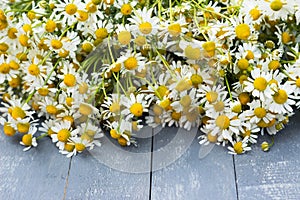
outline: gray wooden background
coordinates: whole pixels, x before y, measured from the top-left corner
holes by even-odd
[[[268,153],[261,151],[260,145],[253,146],[253,150],[245,155],[233,156],[228,154],[226,149],[216,146],[208,156],[203,159],[198,159],[199,144],[196,138],[180,158],[168,166],[156,171],[150,171],[157,161],[156,157],[160,154],[151,154],[144,160],[130,161],[135,165],[143,165],[145,173],[127,173],[114,169],[103,164],[94,156],[87,152],[70,159],[58,153],[56,148],[47,137],[40,142],[39,146],[27,152],[22,151],[23,147],[17,143],[20,138],[8,138],[1,131],[0,138],[0,199],[7,200],[28,200],[48,200],[68,199],[72,200],[95,199],[135,199],[174,200],[181,199],[188,200],[211,199],[240,200],[273,199],[291,199],[300,200],[300,113],[298,112],[292,119],[287,127],[275,137],[275,144]],[[152,138],[143,139],[139,148],[128,149],[137,152],[150,152],[165,146],[174,131],[171,129],[165,129],[157,134]],[[259,144],[264,140],[271,141],[269,137],[259,138]]]

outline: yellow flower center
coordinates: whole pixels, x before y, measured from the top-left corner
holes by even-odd
[[[254,53],[252,51],[248,50],[247,51],[246,59],[249,60],[254,59]]]
[[[84,82],[80,84],[78,90],[80,94],[84,94],[87,93],[87,92],[89,88],[87,83]]]
[[[40,74],[40,70],[38,66],[34,64],[30,64],[28,68],[29,75],[30,74],[34,76],[38,76]]]
[[[172,24],[168,26],[168,31],[170,34],[170,35],[175,37],[179,36],[182,30],[181,31],[181,27],[180,24],[176,23]]]
[[[77,143],[76,142],[75,147],[78,152],[83,152],[81,151],[85,150],[85,148],[86,148],[84,144],[80,143]]]
[[[197,74],[193,74],[191,77],[191,81],[194,87],[198,87],[198,85],[203,83],[203,79],[202,76],[201,76]]]
[[[175,112],[174,110],[171,114],[172,119],[176,121],[179,121],[180,117],[181,117],[181,113],[179,112]]]
[[[56,27],[56,23],[52,20],[49,19],[46,23],[45,28],[46,31],[51,33],[52,31],[53,33]]]
[[[237,64],[239,69],[241,70],[245,70],[249,67],[249,63],[247,59],[243,58],[237,61],[239,62]]]
[[[74,123],[74,119],[73,116],[67,115],[68,116],[64,116],[63,119],[65,121],[69,121],[72,125]]]
[[[217,134],[215,135],[210,134],[212,133],[208,133],[207,136],[207,140],[212,143],[216,143],[217,141],[218,135]]]
[[[97,38],[103,39],[107,37],[108,36],[108,32],[106,28],[100,28],[96,30],[95,34]]]
[[[3,130],[5,134],[5,135],[10,136],[11,136],[15,135],[16,131],[10,124],[10,123],[5,122],[4,127],[3,125]]]
[[[299,89],[300,87],[300,78],[297,78],[296,81],[296,85]]]
[[[47,105],[46,108],[47,113],[55,115],[56,113],[57,115],[58,110],[57,109],[54,105]]]
[[[214,103],[214,108],[216,112],[220,112],[224,110],[225,104],[221,101],[217,102],[215,105]]]
[[[89,17],[88,12],[87,12],[83,10],[79,10],[77,11],[78,15],[77,19],[82,22],[83,22],[87,21],[88,17]]]
[[[121,137],[119,138],[118,139],[118,143],[122,146],[127,146],[127,140],[125,138]]]
[[[221,129],[225,130],[226,129],[230,126],[230,119],[225,115],[221,115],[217,117],[215,121],[216,125]]]
[[[248,102],[250,102],[250,97],[248,93],[244,92],[243,92],[239,94],[238,97],[239,100],[242,105],[247,105]]]
[[[192,83],[190,79],[186,78],[185,79],[181,79],[177,84],[175,88],[175,91],[176,89],[179,93],[180,92],[190,89],[192,87]]]
[[[51,46],[55,49],[61,49],[63,45],[63,44],[60,40],[54,39],[52,40],[51,41]]]
[[[121,31],[118,35],[118,40],[122,45],[126,45],[130,43],[131,37],[131,33],[128,31]]]
[[[207,41],[209,42],[205,42],[202,46],[204,49],[204,50],[208,52],[215,51],[216,47],[215,42],[211,41]]]
[[[233,147],[233,148],[235,152],[235,153],[240,154],[242,154],[244,150],[243,149],[242,145],[243,145],[241,141],[237,142],[236,142]]]
[[[265,90],[267,86],[267,82],[265,78],[261,77],[259,77],[255,79],[253,84],[255,89],[260,90],[258,91],[263,91]]]
[[[206,93],[206,98],[209,103],[214,103],[216,101],[218,97],[218,93],[213,91],[209,92]]]
[[[34,11],[33,10],[29,10],[31,11],[28,11],[27,15],[30,20],[32,20],[36,18],[36,15]]]
[[[21,85],[21,78],[18,76],[12,78],[11,79],[8,83],[9,83],[9,84],[12,88],[16,88]]]
[[[160,102],[160,105],[163,109],[168,110],[170,107],[171,102],[170,99],[164,99],[164,100]]]
[[[137,36],[134,41],[138,46],[144,46],[142,45],[146,44],[146,38],[144,36],[140,35],[141,36]]]
[[[47,96],[49,93],[49,89],[47,88],[40,88],[39,87],[38,92],[41,96]]]
[[[30,125],[29,123],[18,123],[17,125],[17,129],[19,133],[27,133],[29,131]]]
[[[68,15],[74,15],[77,11],[77,6],[75,4],[71,3],[65,6],[65,10]]]
[[[23,119],[27,116],[26,115],[25,111],[21,108],[17,106],[13,108],[12,109],[11,115],[13,119],[17,120],[18,118]]]
[[[184,107],[186,107],[190,106],[190,105],[192,101],[191,97],[188,95],[183,96],[180,100],[180,104]]]
[[[22,27],[22,28],[24,31],[25,32],[31,34],[32,34],[32,28],[30,24],[24,24]]]
[[[120,104],[116,102],[113,102],[109,108],[110,112],[115,113],[119,113],[120,111]]]
[[[9,48],[9,46],[5,43],[0,43],[0,52],[6,52]]]
[[[124,66],[127,70],[133,70],[137,68],[138,64],[138,62],[136,58],[134,57],[129,57],[126,61],[125,59]]]
[[[238,24],[240,25],[236,26],[235,31],[237,38],[243,40],[247,40],[250,35],[250,27],[246,24]]]
[[[67,142],[68,138],[71,136],[71,132],[67,129],[64,129],[60,130],[57,134],[58,141],[63,142]]]
[[[283,6],[283,4],[281,0],[273,0],[270,5],[270,7],[273,11],[277,11],[281,10],[281,9]]]
[[[12,60],[12,61],[9,62],[9,65],[10,69],[17,70],[21,67],[20,66],[17,62]]]
[[[148,22],[143,22],[145,23],[141,23],[139,26],[139,29],[142,33],[146,35],[150,33],[151,33],[152,29],[152,24]]]
[[[93,1],[93,0],[92,1],[87,3],[86,8],[86,10],[90,13],[95,13],[97,10],[97,6],[96,5],[98,4],[94,4]]]
[[[126,16],[126,15],[130,15],[132,11],[132,8],[130,4],[123,4],[121,8],[121,13]]]
[[[81,46],[83,51],[87,53],[90,53],[93,49],[93,45],[89,42],[84,42]]]
[[[16,39],[17,37],[16,33],[18,32],[16,28],[12,27],[13,28],[9,28],[7,34],[7,36],[11,39]]]
[[[143,112],[143,108],[142,104],[138,103],[134,103],[132,106],[131,104],[130,111],[134,116],[138,117],[142,116]]]
[[[19,41],[22,46],[27,47],[29,46],[29,42],[28,44],[29,39],[27,35],[23,34],[22,33],[19,37]]]
[[[117,139],[121,137],[121,136],[115,129],[111,129],[110,132],[110,136],[115,139]]]
[[[74,150],[75,146],[74,144],[65,143],[64,147],[64,151],[65,150],[69,152],[72,152]]]
[[[273,97],[274,101],[278,104],[283,104],[288,100],[288,96],[285,90],[280,89],[279,91],[275,93]]]
[[[79,107],[79,111],[82,115],[86,115],[87,116],[93,113],[93,109],[90,105],[85,103],[81,103]]]
[[[154,104],[152,108],[152,109],[154,113],[154,114],[158,116],[162,114],[163,110],[163,109],[160,105],[156,104]]]
[[[30,134],[26,134],[22,137],[22,141],[25,146],[31,146],[32,144],[32,135]]]
[[[197,108],[195,108],[191,110],[190,109],[189,107],[184,110],[184,111],[186,115],[186,119],[190,122],[195,122],[198,118],[199,120],[199,109]]]
[[[261,15],[260,9],[259,11],[257,8],[252,8],[254,9],[251,9],[249,13],[254,21],[258,19]]]
[[[1,63],[3,64],[0,64],[0,73],[4,74],[8,74],[10,72],[10,68],[9,64],[5,63]]]
[[[67,87],[71,87],[75,86],[76,82],[76,77],[72,74],[66,74],[64,77],[64,82]]]
[[[281,37],[282,39],[282,43],[285,44],[289,43],[291,41],[291,37],[289,33],[287,32],[283,32]]]
[[[71,107],[74,100],[72,97],[67,97],[66,100],[66,104],[70,107]]]
[[[166,86],[162,85],[161,85],[156,89],[155,94],[157,97],[162,98],[167,94],[168,88]]]
[[[264,108],[260,107],[258,107],[254,109],[254,113],[256,117],[260,118],[264,118],[266,116],[267,112]]]
[[[187,58],[192,60],[196,60],[200,59],[201,53],[199,48],[194,48],[190,45],[189,45],[184,49],[184,53]]]
[[[271,70],[275,70],[279,68],[280,66],[280,62],[277,60],[273,60],[268,64],[268,68]]]

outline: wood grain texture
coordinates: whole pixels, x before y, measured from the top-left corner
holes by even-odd
[[[153,172],[152,183],[152,193],[151,195],[153,200],[174,200],[189,199],[187,200],[224,199],[228,199],[232,200],[236,199],[236,194],[233,161],[232,156],[227,154],[227,151],[220,147],[216,146],[205,158],[200,160],[198,157],[199,147],[198,140],[195,139],[184,154],[180,158],[170,165],[160,170]],[[174,134],[177,134],[174,129],[165,129],[155,136],[154,145],[154,150],[162,148],[166,145],[171,142],[172,138],[175,138]],[[154,164],[159,161],[154,156],[153,159]]]
[[[105,137],[102,140],[102,147],[92,150],[93,152],[89,153],[85,153],[75,157],[72,160],[71,169],[69,179],[69,184],[67,190],[67,199],[74,200],[85,200],[104,199],[117,200],[121,199],[124,200],[128,199],[133,200],[149,200],[150,184],[151,156],[151,143],[152,129],[146,131],[150,138],[145,137],[138,139],[139,144],[139,148],[131,147],[127,147],[120,149],[118,144],[115,144],[115,148],[110,153],[109,150],[110,140]],[[109,159],[115,162],[107,162],[108,157]],[[145,173],[137,173],[142,171]],[[137,169],[136,174],[134,169]]]
[[[0,199],[11,200],[21,199],[40,200],[52,200],[62,199],[64,194],[64,189],[69,166],[69,159],[59,153],[54,144],[52,144],[50,139],[46,138],[42,140],[37,148],[33,148],[26,152],[22,151],[24,147],[19,144],[19,138],[17,137],[9,138],[3,134],[1,126],[0,139]]]
[[[237,179],[239,199],[244,200],[269,199],[279,200],[283,199],[294,200],[300,200],[300,125],[299,120],[300,114],[299,112],[291,118],[291,122],[284,130],[280,132],[274,137],[275,141],[275,144],[268,153],[264,152],[260,149],[260,145],[255,145],[252,151],[244,155],[235,157]],[[263,141],[271,141],[271,138],[265,136],[259,140],[259,144]]]

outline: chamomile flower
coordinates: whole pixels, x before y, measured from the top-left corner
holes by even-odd
[[[251,77],[248,77],[248,79],[242,83],[245,85],[245,91],[250,92],[254,97],[258,97],[259,98],[263,101],[268,98],[271,98],[274,93],[274,91],[270,88],[269,83],[272,79],[272,74],[268,72],[262,72],[259,68],[255,68],[255,69],[251,71]]]
[[[153,10],[153,8],[147,9],[145,6],[142,10],[140,9],[134,11],[134,15],[130,16],[132,17],[128,19],[132,24],[132,30],[138,32],[139,34],[146,35],[153,35],[157,33],[158,32],[159,18],[152,16]]]
[[[77,135],[79,130],[77,129],[72,129],[71,124],[69,121],[59,121],[55,123],[55,125],[50,129],[52,129],[54,133],[50,135],[53,143],[56,143],[56,146],[61,150],[63,150],[65,145],[71,137],[73,137]]]
[[[247,116],[246,117],[250,118],[249,122],[254,124],[258,124],[261,121],[265,122],[263,123],[268,123],[275,118],[275,115],[271,113],[269,109],[270,107],[270,101],[268,98],[266,101],[256,100],[251,101],[253,102],[246,104],[251,108],[243,113]]]
[[[246,137],[241,141],[237,141],[232,143],[232,144],[233,145],[228,147],[229,153],[234,155],[237,154],[241,154],[251,150],[251,147],[248,146],[248,137]]]
[[[22,141],[21,140],[20,144],[26,147],[22,150],[24,151],[28,151],[31,147],[35,147],[39,144],[37,144],[37,140],[36,137],[32,136],[37,132],[37,127],[35,126],[31,126],[28,133],[24,135],[23,134]]]
[[[125,115],[127,120],[132,118],[135,117],[137,118],[142,116],[144,112],[148,112],[148,109],[149,105],[151,102],[147,100],[147,96],[144,94],[137,94],[136,96],[132,93],[130,93],[129,97],[123,96],[121,98],[121,103],[127,108],[123,110],[122,109],[121,114]]]
[[[269,18],[271,20],[275,20],[279,19],[286,20],[289,14],[292,14],[294,6],[294,2],[289,0],[269,0],[267,1],[261,1],[259,5],[258,5],[263,14]]]
[[[292,96],[292,94],[294,90],[295,87],[290,84],[287,82],[282,85],[279,85],[278,88],[275,89],[275,93],[272,96],[273,101],[271,102],[270,107],[270,111],[280,114],[286,114],[290,112],[293,112],[293,110],[292,106],[295,105],[296,102],[292,99],[294,96]]]
[[[62,74],[59,74],[57,77],[62,81],[60,85],[60,87],[65,88],[69,91],[73,91],[77,89],[78,87],[78,82],[80,78],[78,73],[76,73],[76,69],[72,66],[75,64],[71,63],[69,64],[65,64],[62,70],[61,71]]]
[[[119,94],[114,93],[106,97],[105,101],[103,102],[102,106],[105,110],[102,111],[101,114],[102,115],[104,119],[108,119],[112,117],[115,117],[119,115],[121,111],[121,104],[120,99],[121,99]]]
[[[133,0],[134,1],[128,0],[117,0],[115,4],[114,3],[114,7],[118,8],[119,10],[120,8],[120,12],[119,12],[115,15],[116,19],[117,19],[127,16],[131,15],[134,10],[135,6],[137,5],[137,1]]]
[[[55,7],[50,18],[51,19],[55,19],[60,21],[63,26],[67,26],[66,25],[70,26],[74,24],[74,23],[78,21],[77,16],[77,11],[80,10],[84,10],[85,8],[84,2],[83,4],[81,1],[82,0],[59,0],[55,5]]]

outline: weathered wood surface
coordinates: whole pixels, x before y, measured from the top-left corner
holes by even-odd
[[[275,199],[273,200],[299,200],[300,198],[300,119],[299,121],[300,114],[299,112],[291,118],[291,122],[284,130],[280,132],[274,137],[275,141],[274,145],[268,153],[262,151],[259,145],[253,146],[253,150],[245,155],[235,157],[238,192],[239,200]],[[259,139],[259,144],[265,140],[271,142],[270,136]]]
[[[224,199],[228,199],[232,200],[236,199],[236,188],[235,184],[233,160],[232,156],[227,154],[226,150],[220,147],[215,147],[209,155],[201,160],[198,158],[199,148],[198,140],[194,139],[190,146],[188,147],[186,152],[176,161],[163,169],[153,172],[152,181],[151,197],[155,200],[174,200],[189,199],[187,200]],[[154,151],[159,151],[159,149],[164,149],[166,145],[173,141],[177,134],[176,129],[165,129],[155,135],[154,144]],[[161,162],[161,159],[156,159],[156,155],[154,153],[153,160],[153,164],[158,165],[154,162]],[[188,132],[184,133],[184,130],[182,134],[191,134]]]
[[[151,154],[151,150],[152,142],[151,138],[152,134],[152,129],[143,130],[143,132],[139,135],[147,134],[138,139],[139,144],[138,148],[133,147],[120,149],[118,144],[114,144],[106,137],[102,139],[102,147],[95,149],[90,153],[85,153],[73,158],[71,168],[66,199],[75,200],[114,199],[119,200],[135,200],[133,199],[142,200],[149,200],[150,186]]]
[[[0,137],[0,199],[7,200],[52,200],[62,199],[64,195],[64,191],[70,160],[58,153],[55,146],[49,139],[45,138],[41,141],[39,147],[30,149],[27,153],[22,151],[24,147],[18,144],[19,138],[15,137],[13,138],[9,138],[3,134],[1,126]]]

